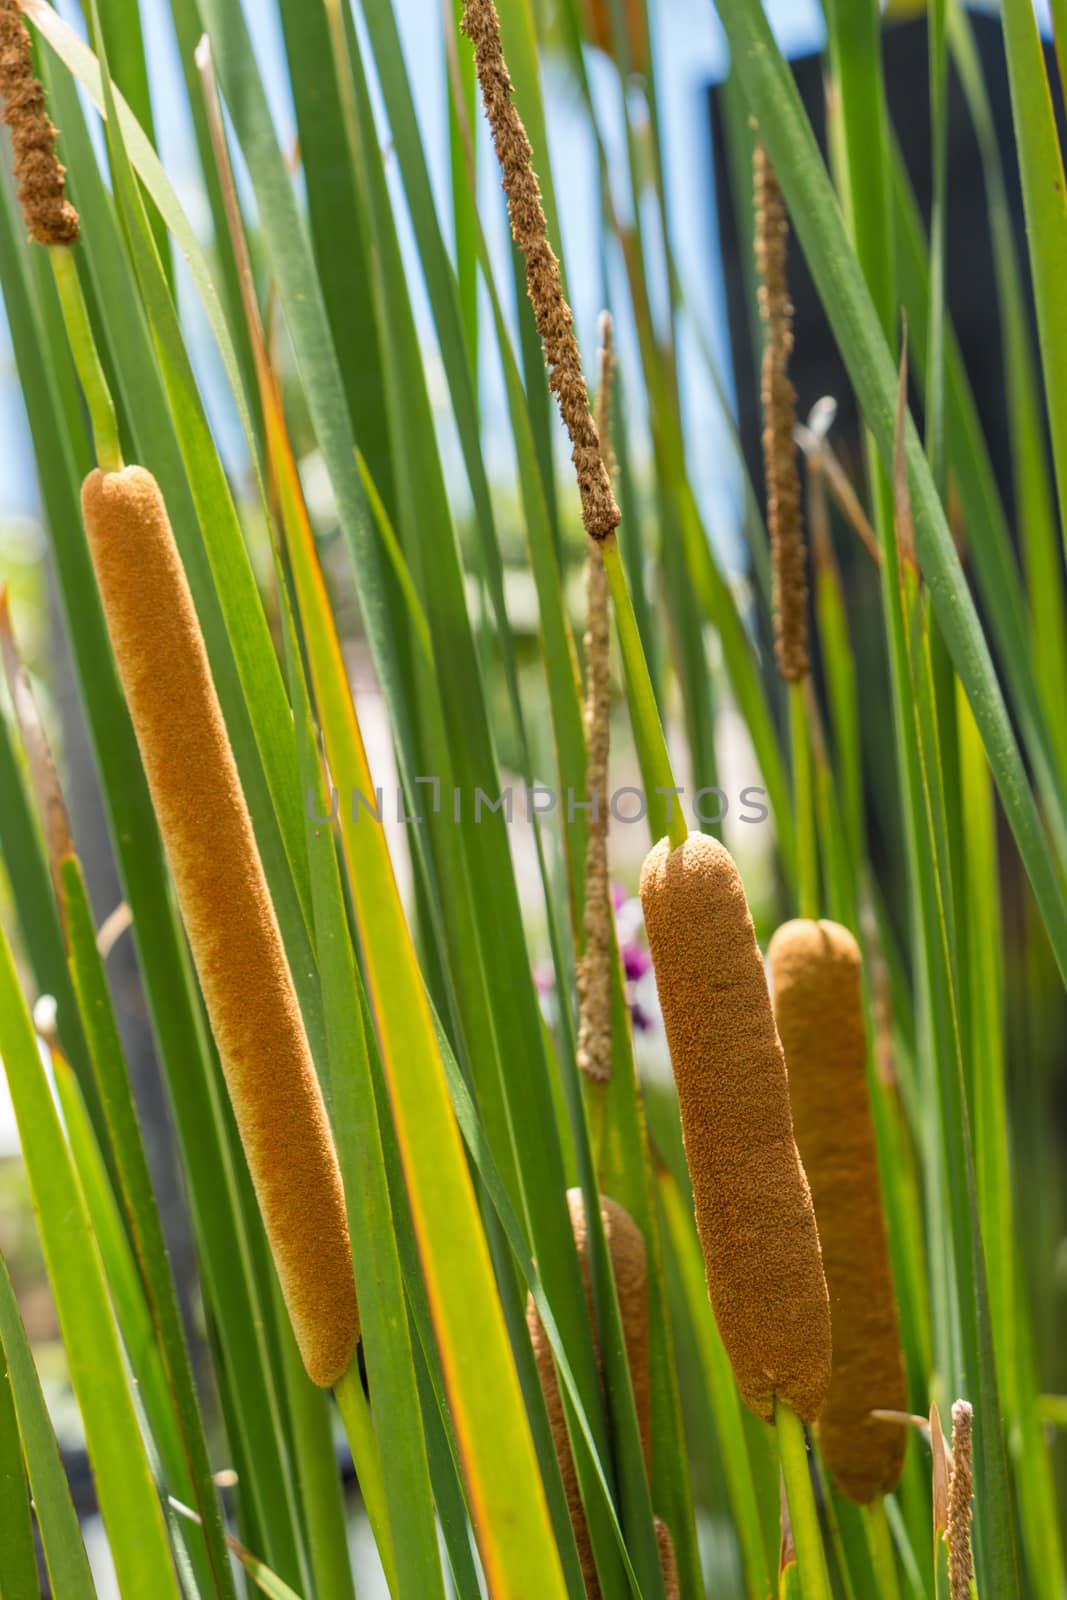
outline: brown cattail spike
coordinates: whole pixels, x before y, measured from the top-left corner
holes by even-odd
[[[648,1466],[651,1444],[651,1404],[646,1250],[643,1236],[625,1209],[606,1196],[600,1196],[601,1216],[615,1283],[642,1445]],[[588,1527],[566,1425],[563,1404],[547,1335],[531,1296],[527,1304],[527,1322],[560,1467],[589,1600],[598,1600],[600,1590]],[[567,1201],[586,1293],[589,1316],[593,1322],[593,1293],[584,1202],[580,1188],[568,1190]]]
[[[795,391],[788,375],[788,361],[793,346],[792,311],[786,276],[787,219],[776,175],[763,143],[757,139],[754,152],[756,234],[755,251],[760,284],[758,293],[760,310],[765,329],[761,384],[768,523],[771,541],[776,659],[781,677],[789,682],[802,680],[808,674],[806,557],[801,518],[800,490],[794,438]]]
[[[474,47],[476,69],[502,175],[513,236],[524,256],[528,291],[545,352],[549,379],[572,443],[585,529],[590,536],[600,541],[612,534],[620,519],[590,408],[571,312],[563,293],[559,264],[550,245],[538,182],[533,169],[533,153],[523,124],[511,97],[512,85],[503,53],[498,15],[492,0],[466,0],[461,25]]]
[[[10,616],[8,588],[4,583],[0,588],[0,655],[16,720],[27,757],[30,775],[44,831],[53,883],[62,916],[64,901],[61,874],[62,861],[74,852],[70,822],[46,730],[38,708],[28,671],[20,653]]]
[[[949,1475],[946,1541],[948,1548],[948,1562],[951,1600],[970,1600],[971,1583],[974,1573],[971,1540],[971,1503],[973,1496],[972,1457],[972,1406],[965,1400],[959,1399],[952,1405],[952,1462]]]
[[[55,153],[56,131],[45,110],[44,90],[33,71],[30,37],[23,23],[19,0],[0,0],[0,97],[4,101],[3,116],[11,131],[18,195],[28,232],[42,245],[69,245],[76,241],[79,231],[78,213],[64,196],[64,170]]]
[[[660,1518],[656,1517],[654,1521],[655,1531],[666,1600],[680,1600],[680,1582],[676,1555],[670,1530]]]
[[[872,1409],[906,1411],[907,1393],[867,1084],[867,1042],[862,993],[862,960],[856,940],[846,928],[829,921],[796,920],[779,928],[767,949],[777,1024],[785,1054],[796,1139],[814,1199],[833,1320],[833,1374],[819,1423],[820,1446],[828,1468],[842,1493],[864,1504],[898,1486],[908,1437],[904,1428],[870,1417]]]
[[[758,1415],[771,1422],[778,1397],[809,1423],[818,1416],[831,1378],[831,1341],[829,1305],[811,1196],[794,1140],[783,1054],[775,1027],[764,971],[740,875],[728,851],[715,839],[696,832],[674,851],[664,838],[649,852],[641,875],[641,897],[678,1094],[684,1140],[711,1303],[744,1400]]]
[[[149,472],[134,466],[117,473],[91,472],[82,489],[86,531],[112,643],[233,1107],[298,1345],[310,1378],[324,1387],[335,1383],[347,1369],[359,1330],[343,1190],[324,1106],[247,808],[211,675],[194,606],[159,488]]]
[[[597,543],[587,538],[584,578],[586,599],[586,672],[585,726],[587,749],[586,785],[591,806],[586,848],[583,916],[585,944],[578,975],[580,1005],[577,1058],[580,1068],[592,1079],[603,1083],[611,1078],[612,1058],[611,1000],[612,964],[612,914],[608,851],[608,761],[610,749],[610,622],[608,577]],[[611,317],[605,310],[601,318],[600,372],[597,399],[598,431],[610,474],[609,412],[613,362]]]

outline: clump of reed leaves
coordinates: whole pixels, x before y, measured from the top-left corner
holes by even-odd
[[[450,4],[434,46],[449,98],[450,194],[439,208],[392,1],[268,0],[280,24],[299,145],[281,147],[240,0],[170,0],[211,225],[195,229],[159,157],[145,55],[159,48],[136,5],[85,4],[86,42],[43,0],[24,0],[33,72],[14,0],[3,0],[2,67],[22,198],[0,183],[0,275],[77,699],[60,704],[24,584],[4,593],[0,632],[9,691],[0,716],[0,1036],[44,1257],[114,1571],[123,1597],[304,1596],[478,1597],[855,1597],[1064,1597],[1064,1371],[1055,1272],[1065,1198],[1053,1125],[1067,969],[1067,626],[1060,530],[1067,528],[1067,189],[1029,0],[1005,0],[1004,26],[1031,256],[1021,260],[1004,217],[1005,176],[966,15],[944,0],[929,10],[934,219],[923,231],[887,124],[876,14],[845,0],[827,7],[832,172],[827,170],[758,0],[717,0],[734,63],[723,104],[744,235],[753,239],[752,329],[763,371],[770,536],[746,491],[746,596],[705,525],[687,464],[705,443],[681,404],[678,339],[704,350],[674,257],[656,92],[656,35],[641,4]],[[10,1276],[0,1265],[0,1594],[91,1597],[95,1581]],[[1014,503],[1001,502],[945,305],[945,85],[951,56],[982,146],[998,280],[989,334],[1002,340],[1013,451]],[[846,481],[829,432],[793,417],[788,261],[807,257],[868,431],[863,481]],[[646,796],[648,925],[680,1097],[661,1035],[633,1031],[608,877],[638,880],[585,798],[636,771]],[[588,117],[600,169],[603,261],[563,260],[539,50],[550,53]],[[724,728],[742,720],[771,821],[721,842],[670,794],[676,770],[714,787]],[[132,941],[178,1177],[139,1110],[115,994],[116,941]],[[98,843],[71,769],[84,722],[123,904],[91,904],[84,871]],[[564,799],[528,829],[538,902],[521,897],[507,816],[474,799],[542,783]],[[485,244],[500,194],[473,179],[490,112],[518,249],[514,282]],[[386,828],[349,800],[391,793],[358,684],[374,678],[408,823]],[[488,478],[480,383],[491,356],[516,464],[514,487]],[[609,47],[625,139],[611,170],[588,51]],[[610,282],[612,320],[574,337],[564,284]],[[174,599],[137,591],[137,538],[151,534]],[[459,466],[447,474],[427,372],[439,361]],[[212,839],[248,841],[248,873],[211,874]],[[100,503],[133,485],[145,510],[109,523]],[[778,995],[769,992],[759,955],[777,929]],[[521,583],[537,597],[533,631],[510,601]],[[549,963],[555,1002],[546,1020],[533,972]],[[235,420],[224,463],[211,417]],[[424,283],[405,271],[410,230]]]

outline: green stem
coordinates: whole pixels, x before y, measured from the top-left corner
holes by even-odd
[[[776,1405],[775,1415],[781,1468],[784,1475],[789,1512],[801,1581],[803,1600],[831,1600],[832,1594],[813,1491],[804,1428],[800,1418],[780,1400]]]
[[[359,1485],[391,1595],[399,1597],[392,1535],[387,1510],[379,1449],[367,1399],[364,1393],[357,1359],[353,1359],[344,1375],[335,1386],[334,1391],[351,1451]]]
[[[887,1518],[884,1497],[880,1495],[864,1509],[869,1546],[882,1600],[899,1600],[900,1590],[892,1536]]]
[[[120,471],[123,465],[116,414],[94,339],[73,253],[68,246],[51,246],[48,250],[70,346],[90,416],[98,465],[105,471]]]
[[[797,843],[798,885],[800,916],[813,919],[818,916],[819,891],[812,761],[806,714],[806,679],[789,684],[789,706]]]
[[[653,835],[669,834],[672,848],[680,846],[689,835],[679,796],[667,803],[676,787],[664,733],[639,632],[624,568],[616,538],[612,534],[600,546],[614,605],[617,627],[625,669],[630,710],[640,765],[647,792],[648,813]]]

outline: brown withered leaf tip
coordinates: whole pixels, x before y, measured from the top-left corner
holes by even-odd
[[[971,1503],[973,1495],[972,1460],[972,1432],[973,1412],[970,1403],[958,1398],[952,1406],[952,1462],[949,1474],[946,1539],[947,1543],[951,1600],[969,1600],[971,1580],[974,1572],[971,1539]]]
[[[466,0],[461,27],[474,46],[476,70],[501,172],[513,235],[524,256],[528,292],[545,353],[550,382],[573,446],[572,455],[580,492],[583,524],[589,536],[602,541],[614,531],[620,520],[590,406],[570,309],[564,296],[559,264],[549,242],[539,186],[533,167],[533,151],[512,97],[512,86],[503,51],[498,16],[492,0]]]
[[[773,1422],[776,1398],[786,1402],[804,1421],[813,1422],[821,1410],[831,1378],[830,1307],[811,1195],[794,1138],[784,1056],[775,1025],[765,974],[740,873],[725,846],[711,837],[694,832],[674,851],[665,837],[651,850],[642,868],[640,892],[677,1092],[684,1143],[712,1307],[744,1401],[764,1420]]]
[[[866,1503],[898,1486],[908,1437],[900,1425],[872,1417],[872,1409],[905,1410],[907,1392],[867,1082],[867,1042],[862,989],[862,957],[851,932],[835,922],[797,919],[778,928],[767,951],[778,1031],[785,1053],[795,1135],[814,1203],[833,1318],[832,1380],[818,1425],[821,1451],[835,1483],[853,1502]]]
[[[78,239],[79,215],[64,195],[64,170],[55,153],[56,131],[46,112],[44,90],[33,70],[30,38],[23,22],[19,0],[0,0],[0,97],[3,101],[3,118],[11,131],[18,196],[28,231],[42,245],[70,245]]]
[[[806,553],[801,520],[801,500],[794,434],[796,419],[795,391],[788,374],[788,361],[793,347],[792,306],[789,298],[786,271],[788,223],[776,175],[763,143],[757,139],[754,152],[755,250],[759,281],[758,300],[766,331],[761,374],[761,395],[768,523],[771,542],[776,661],[781,678],[791,682],[801,680],[808,674]]]
[[[610,628],[608,578],[598,545],[588,538],[584,574],[586,602],[585,646],[587,678],[584,716],[587,748],[586,790],[593,805],[587,834],[583,916],[585,943],[578,974],[579,1002],[578,1065],[594,1081],[605,1082],[611,1078],[612,1054],[611,1000],[612,958],[611,947],[612,923],[608,847],[608,762],[610,750]],[[606,311],[601,317],[601,340],[597,411],[598,431],[610,473],[610,456],[608,442],[610,393],[613,365],[611,317]]]

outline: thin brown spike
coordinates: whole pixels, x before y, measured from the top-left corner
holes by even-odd
[[[603,1083],[611,1078],[612,1056],[611,1000],[612,918],[608,848],[608,764],[610,749],[610,623],[608,578],[597,542],[587,538],[584,578],[586,599],[586,672],[585,726],[587,749],[586,790],[592,806],[586,845],[583,922],[586,942],[579,968],[579,1026],[577,1058],[580,1067],[590,1078]],[[609,412],[613,368],[612,325],[609,312],[602,313],[597,418],[600,439],[610,473]]]
[[[787,370],[793,345],[792,312],[786,276],[788,221],[774,169],[762,141],[757,139],[754,152],[755,212],[755,255],[760,280],[759,305],[765,328],[761,388],[768,521],[771,543],[776,661],[781,678],[797,682],[808,675],[806,554],[801,517],[801,502],[794,433],[796,419],[795,392]]]
[[[71,245],[79,235],[79,214],[65,197],[65,170],[55,152],[56,131],[45,110],[44,90],[33,70],[30,36],[23,22],[19,0],[0,0],[0,98],[4,99],[3,116],[11,131],[18,196],[28,233],[42,245]]]
[[[499,19],[492,0],[466,0],[461,26],[474,47],[476,69],[501,171],[513,235],[524,256],[528,291],[549,370],[549,380],[572,443],[585,529],[592,538],[602,540],[612,534],[620,519],[589,404],[571,312],[564,296],[558,260],[551,247],[529,140],[512,98],[512,86],[502,47]]]
[[[949,1477],[946,1540],[947,1544],[951,1600],[970,1600],[970,1587],[974,1572],[971,1538],[971,1503],[973,1496],[972,1455],[972,1432],[973,1412],[970,1403],[958,1398],[952,1406],[952,1461]]]

